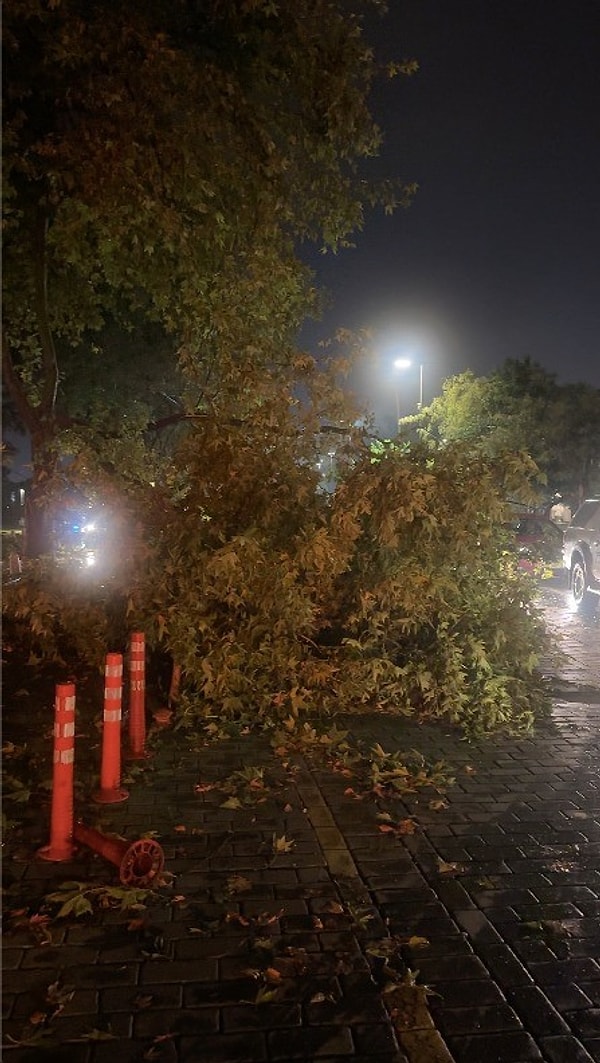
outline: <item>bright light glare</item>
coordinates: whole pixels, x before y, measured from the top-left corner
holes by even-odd
[[[87,532],[92,532],[96,530],[96,524],[93,522],[87,524],[83,526],[82,530],[84,533]]]
[[[397,369],[406,369],[411,367],[411,363],[410,359],[404,358],[399,358],[394,361],[393,366]]]
[[[87,552],[85,559],[85,563],[86,567],[93,567],[96,563],[96,555],[92,552]]]

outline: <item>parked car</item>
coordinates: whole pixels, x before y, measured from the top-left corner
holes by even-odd
[[[547,576],[559,575],[562,571],[562,557],[563,531],[558,525],[543,514],[527,512],[528,513],[515,513],[506,526],[514,538],[514,543],[519,555],[519,568],[538,575]]]
[[[575,605],[580,606],[593,595],[600,595],[600,499],[587,499],[579,507],[563,534],[563,563],[569,578],[569,585]]]

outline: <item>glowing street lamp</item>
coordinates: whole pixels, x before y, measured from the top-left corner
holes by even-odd
[[[395,369],[400,371],[408,369],[413,365],[412,361],[407,358],[399,358],[394,361],[393,365]],[[419,365],[419,399],[417,409],[421,410],[423,402],[423,366],[421,362]],[[397,418],[398,424],[400,421],[400,406],[399,389],[396,385],[396,398]]]

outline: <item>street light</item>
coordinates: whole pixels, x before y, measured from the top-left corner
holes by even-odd
[[[419,399],[417,407],[419,411],[422,409],[423,401],[423,366],[421,362],[419,365]],[[411,360],[407,358],[397,358],[393,364],[395,369],[400,370],[404,370],[410,368],[413,364]],[[396,385],[396,398],[397,418],[398,424],[400,421],[400,410],[399,389]]]

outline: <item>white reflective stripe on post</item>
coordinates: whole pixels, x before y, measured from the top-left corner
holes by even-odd
[[[132,680],[130,690],[134,692],[143,691],[145,688],[145,684],[144,680]]]
[[[113,700],[117,699],[121,699],[122,695],[122,687],[108,688],[105,687],[104,694],[105,700],[108,699]]]
[[[54,750],[54,764],[70,764],[74,762],[74,748],[70,748],[65,750]]]
[[[145,660],[130,660],[130,671],[145,671]]]
[[[104,722],[119,722],[121,719],[121,709],[115,710],[108,710],[104,712]]]
[[[106,665],[105,670],[105,676],[117,677],[122,675],[122,664],[117,665]]]
[[[59,722],[55,722],[53,734],[55,738],[62,738],[73,737],[75,733],[75,726],[74,721],[64,722],[62,728]]]

